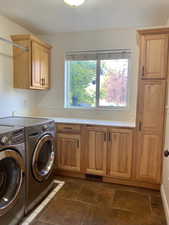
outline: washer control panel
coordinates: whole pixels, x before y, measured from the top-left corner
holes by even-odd
[[[1,145],[7,145],[9,141],[9,137],[7,136],[2,136],[0,140]]]
[[[25,142],[25,140],[24,129],[21,129],[11,132],[3,134],[0,135],[0,144],[1,146],[12,145],[20,144]]]

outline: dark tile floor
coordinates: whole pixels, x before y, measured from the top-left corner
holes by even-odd
[[[65,180],[66,182],[65,186],[57,193],[55,197],[37,217],[31,225],[166,225],[164,212],[163,209],[160,194],[159,192],[140,188],[129,187],[120,185],[110,184],[91,181],[82,180],[78,179],[64,178],[64,179],[59,177],[60,180]]]

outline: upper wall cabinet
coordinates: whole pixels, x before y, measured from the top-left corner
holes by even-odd
[[[141,59],[140,71],[142,79],[146,78],[151,79],[163,79],[167,76],[168,52],[168,34],[155,34],[157,35],[152,34],[148,34],[146,35],[142,35],[141,38],[141,55],[140,59]]]
[[[20,49],[15,47],[13,48],[14,64],[14,88],[30,89],[34,89],[41,90],[48,89],[50,86],[50,56],[51,46],[31,35],[13,35],[15,36],[11,36],[12,40],[16,43],[28,48],[28,51],[24,51]]]

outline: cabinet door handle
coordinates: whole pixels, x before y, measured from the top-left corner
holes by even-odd
[[[77,148],[79,148],[79,140],[77,140]]]
[[[109,142],[111,142],[111,132],[109,132]]]
[[[142,127],[142,122],[140,120],[139,125],[139,131],[141,131]]]
[[[43,87],[45,84],[45,78],[43,78]]]
[[[104,142],[106,142],[107,138],[107,133],[105,131],[104,136]]]
[[[43,78],[40,79],[40,83],[43,87]]]
[[[144,76],[145,67],[143,65],[142,68],[142,76]]]
[[[68,130],[66,129],[71,130],[72,130],[72,127],[64,127],[64,129]]]

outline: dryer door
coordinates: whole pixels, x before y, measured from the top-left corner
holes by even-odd
[[[41,182],[47,179],[52,172],[53,170],[55,159],[55,140],[53,136],[49,134],[42,136],[41,138],[38,142],[35,149],[33,156],[32,164],[32,168],[33,174],[36,179]]]
[[[6,149],[2,151],[0,151],[0,216],[1,216],[7,213],[17,202],[17,200],[19,196],[22,185],[23,179],[24,166],[24,162],[22,158],[19,153],[18,153],[14,150],[10,149]]]

